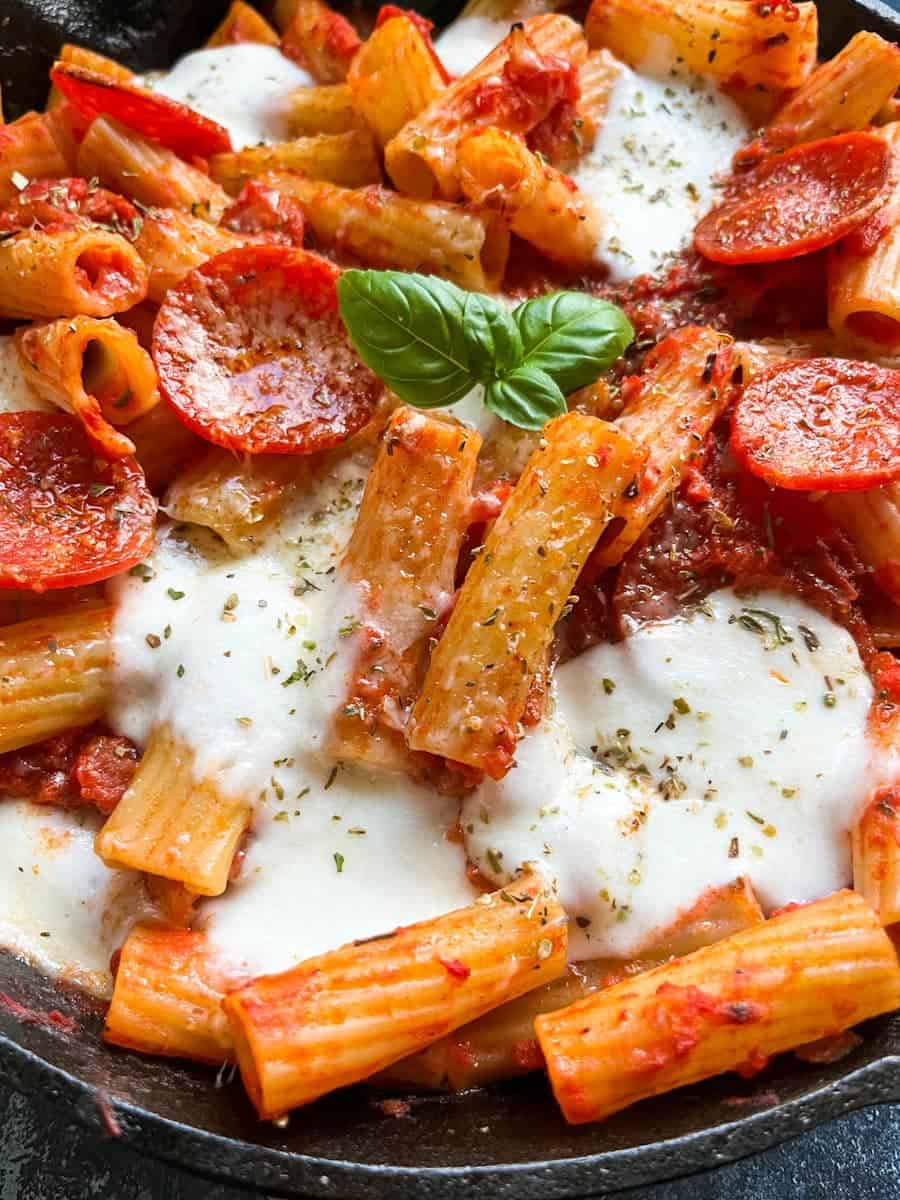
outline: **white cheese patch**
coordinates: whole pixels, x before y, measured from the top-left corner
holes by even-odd
[[[524,861],[533,860],[559,881],[563,903],[585,928],[572,927],[572,957],[634,954],[710,888],[747,874],[766,908],[825,895],[850,881],[848,832],[880,769],[866,734],[872,687],[849,633],[799,600],[775,592],[742,599],[729,589],[715,593],[691,616],[640,627],[622,643],[598,646],[556,671],[556,714],[520,745],[516,767],[500,783],[486,781],[464,806],[462,820],[468,852],[484,873],[501,883]]]
[[[252,43],[240,43],[199,50],[180,59],[171,70],[154,80],[144,81],[155,90],[192,108],[228,129],[235,150],[263,143],[271,143],[289,138],[285,101],[289,93],[297,88],[313,86],[314,82],[309,74],[286,57],[274,46]]]
[[[441,60],[449,73],[454,76],[461,76],[473,68],[508,35],[511,20],[478,15],[462,17],[453,22],[436,38],[435,45]]]
[[[140,915],[145,903],[142,883],[135,873],[108,870],[94,853],[93,842],[101,818],[87,809],[76,812],[60,811],[46,806],[6,800],[0,802],[0,944],[23,956],[37,966],[103,996],[111,992],[110,955],[120,945],[129,924]]]
[[[45,401],[34,392],[26,381],[20,368],[13,336],[0,336],[0,412],[12,412],[26,410],[54,411],[54,406]]]
[[[255,973],[284,969],[313,954],[469,903],[472,897],[461,844],[446,839],[458,815],[456,803],[400,777],[346,768],[329,758],[324,744],[331,720],[347,694],[348,676],[360,644],[361,597],[340,575],[339,560],[352,528],[368,462],[348,458],[307,494],[299,496],[265,546],[247,557],[216,556],[204,538],[193,544],[171,531],[163,535],[145,570],[116,583],[117,611],[114,626],[115,700],[111,723],[143,746],[154,726],[164,721],[195,751],[197,775],[215,776],[221,788],[249,796],[254,803],[253,837],[240,879],[203,911],[215,943],[239,970]]]
[[[728,171],[733,153],[749,139],[749,125],[738,106],[707,80],[670,73],[659,79],[642,76],[624,66],[612,89],[608,107],[594,145],[572,174],[580,189],[595,201],[603,217],[603,233],[597,251],[598,262],[608,265],[613,279],[626,279],[664,269],[667,259],[689,243],[696,223],[716,201],[715,177]]]

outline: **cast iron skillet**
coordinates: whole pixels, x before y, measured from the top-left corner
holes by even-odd
[[[133,1147],[190,1169],[286,1196],[394,1197],[456,1200],[476,1190],[481,1200],[553,1200],[658,1181],[742,1157],[854,1108],[900,1098],[900,1017],[882,1018],[865,1026],[863,1043],[843,1061],[824,1067],[805,1066],[787,1055],[750,1083],[731,1076],[643,1103],[601,1125],[571,1128],[560,1117],[544,1080],[538,1076],[454,1097],[410,1097],[409,1115],[388,1115],[380,1105],[380,1097],[361,1087],[333,1096],[295,1114],[285,1130],[257,1121],[237,1079],[217,1079],[209,1070],[113,1051],[100,1044],[101,1014],[9,955],[0,955],[0,1074],[20,1090],[47,1092],[100,1131],[115,1131]],[[44,100],[47,63],[62,40],[76,40],[120,57],[135,67],[159,66],[201,41],[225,3],[200,6],[182,0],[2,0],[0,78],[11,113]],[[823,54],[831,55],[862,27],[900,41],[900,17],[878,0],[820,0]],[[73,1030],[63,1031],[39,1015],[55,1009],[75,1021]]]

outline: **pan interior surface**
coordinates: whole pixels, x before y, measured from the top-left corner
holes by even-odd
[[[844,1059],[826,1066],[811,1066],[785,1056],[751,1082],[728,1076],[643,1103],[598,1126],[570,1127],[562,1119],[543,1078],[531,1077],[506,1085],[455,1096],[410,1096],[401,1091],[380,1093],[360,1088],[333,1096],[295,1114],[285,1129],[258,1121],[233,1075],[109,1050],[100,1043],[101,1015],[83,997],[67,992],[11,956],[0,954],[0,1075],[22,1090],[54,1095],[81,1119],[103,1130],[110,1104],[123,1136],[137,1149],[186,1167],[283,1195],[370,1196],[377,1184],[378,1194],[453,1200],[477,1187],[479,1197],[572,1197],[656,1181],[741,1157],[861,1105],[900,1099],[900,1016],[882,1018],[863,1028],[863,1042]],[[37,101],[30,89],[41,70],[22,48],[36,43],[38,57],[63,38],[43,11],[56,6],[13,2],[2,35],[17,53],[0,59],[4,96],[12,114]],[[145,67],[164,49],[170,56],[186,48],[184,22],[156,23],[156,41],[143,40],[118,18],[118,4],[84,4],[83,24],[71,37]],[[820,5],[821,53],[831,55],[861,28],[900,40],[900,17],[878,0],[827,0]],[[196,43],[204,30],[194,25],[190,42]]]

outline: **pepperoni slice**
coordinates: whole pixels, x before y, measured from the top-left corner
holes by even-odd
[[[805,255],[839,240],[866,219],[879,205],[890,171],[890,148],[878,134],[862,132],[845,134],[801,145],[781,155],[771,156],[753,171],[733,182],[731,195],[701,220],[695,231],[695,246],[708,260],[732,264],[775,261]]]
[[[89,121],[101,116],[113,118],[144,136],[170,149],[183,158],[204,157],[232,150],[230,135],[225,128],[183,104],[129,82],[119,81],[71,63],[57,62],[50,72],[51,79],[82,117]]]
[[[854,491],[875,488],[900,477],[900,371],[883,368],[871,363],[827,358],[789,361],[770,368],[747,386],[736,406],[732,426],[732,448],[737,458],[753,473],[771,485],[794,490]]]
[[[187,426],[209,441],[229,449],[250,453],[306,454],[340,444],[368,421],[384,388],[376,376],[361,363],[349,341],[338,313],[336,287],[339,271],[328,261],[299,249],[278,245],[250,245],[223,253],[190,272],[181,283],[167,292],[154,326],[153,351],[161,392]]]
[[[147,487],[141,469],[132,457],[109,462],[97,458],[78,419],[68,414],[31,411],[0,414],[0,587],[39,591],[86,584],[106,579],[140,562],[150,550],[154,539],[156,504]]]
[[[141,219],[137,208],[124,197],[78,177],[36,180],[28,184],[6,208],[0,212],[0,235],[14,233],[24,229],[55,227],[77,227],[87,222],[93,222],[134,241],[140,228]]]

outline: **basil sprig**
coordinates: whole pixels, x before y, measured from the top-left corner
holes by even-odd
[[[524,302],[512,311],[493,297],[465,291],[437,277],[393,271],[346,270],[337,285],[341,316],[359,356],[403,402],[424,409],[451,407],[479,384],[484,387],[484,403],[489,409],[512,424],[530,430],[540,429],[547,420],[566,411],[565,396],[593,382],[625,350],[635,336],[629,320],[617,306],[580,292],[562,291]]]

